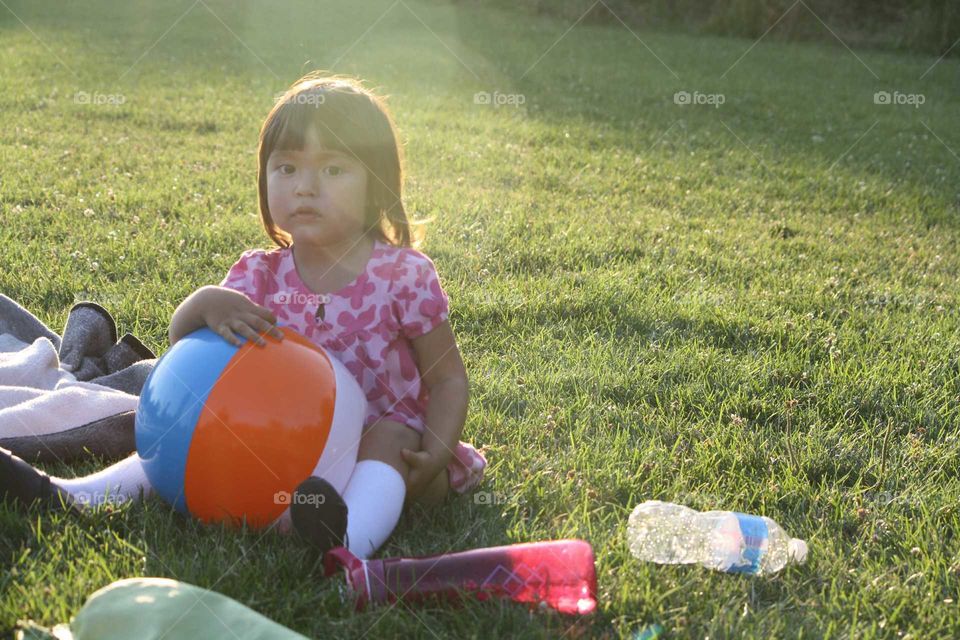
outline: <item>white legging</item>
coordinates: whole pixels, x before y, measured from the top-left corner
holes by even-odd
[[[372,555],[389,536],[399,520],[405,497],[405,482],[402,476],[388,464],[375,460],[364,460],[357,464],[343,495],[348,507],[348,543],[351,551],[363,559]],[[90,475],[68,479],[55,477],[51,479],[57,486],[67,491],[82,506],[98,506],[105,503],[120,504],[152,495],[155,491],[146,476],[139,454],[133,454],[123,460]],[[288,507],[274,524],[280,533],[288,533],[293,529]]]
[[[69,493],[77,503],[85,507],[94,507],[105,503],[120,504],[130,501],[136,501],[154,494],[154,489],[146,477],[140,457],[136,453],[112,465],[90,475],[70,479],[55,477],[51,478],[52,482]],[[283,533],[288,533],[293,529],[288,507],[276,520],[276,529]]]
[[[140,457],[135,453],[128,457],[104,469],[86,476],[68,479],[56,477],[51,478],[52,482],[69,493],[77,503],[86,506],[97,506],[107,502],[117,504],[139,499],[142,491],[145,498],[155,492],[145,474]]]

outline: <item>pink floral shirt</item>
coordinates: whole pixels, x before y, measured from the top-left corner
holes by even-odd
[[[364,271],[351,283],[338,291],[327,294],[316,294],[302,281],[296,269],[291,248],[245,251],[220,284],[244,293],[254,302],[270,309],[281,324],[294,329],[338,358],[354,376],[366,394],[368,406],[364,427],[381,418],[398,421],[422,432],[425,425],[425,413],[428,391],[421,381],[411,340],[428,332],[448,318],[449,304],[433,263],[426,255],[413,249],[395,247],[378,240]]]
[[[254,302],[271,310],[281,324],[296,330],[340,360],[358,381],[368,399],[368,411],[364,421],[365,428],[379,418],[392,419],[423,433],[428,394],[415,361],[412,340],[430,331],[448,318],[449,304],[433,263],[426,255],[410,248],[400,248],[378,241],[363,272],[352,283],[331,294],[315,294],[301,279],[296,269],[291,248],[245,251],[231,269],[220,285],[242,292]],[[468,443],[459,442],[447,467],[450,488],[460,493],[473,489],[482,479],[487,462],[483,454]]]

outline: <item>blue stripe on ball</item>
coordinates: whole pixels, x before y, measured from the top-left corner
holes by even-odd
[[[153,487],[161,497],[185,514],[189,513],[185,497],[184,484],[187,457],[196,423],[206,400],[228,363],[238,350],[210,329],[202,328],[180,339],[158,361],[145,382],[136,414],[135,433],[138,453],[143,460],[144,470]]]

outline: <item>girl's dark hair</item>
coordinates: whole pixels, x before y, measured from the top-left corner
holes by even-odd
[[[302,150],[308,129],[313,125],[323,147],[344,152],[359,161],[367,171],[366,230],[377,238],[394,246],[415,247],[422,241],[422,225],[409,220],[402,202],[403,168],[402,151],[397,139],[396,127],[382,97],[363,87],[358,79],[344,76],[322,74],[315,72],[307,75],[295,82],[278,100],[268,115],[260,131],[258,159],[258,189],[261,220],[269,236],[281,247],[290,247],[293,239],[275,224],[269,211],[266,166],[271,153],[278,150]]]

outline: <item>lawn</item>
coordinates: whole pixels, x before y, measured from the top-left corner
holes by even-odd
[[[457,497],[435,510],[410,509],[381,556],[415,555],[564,537],[582,537],[594,545],[600,610],[584,623],[502,602],[382,608],[355,615],[340,599],[341,578],[324,579],[316,556],[290,538],[202,526],[179,516],[159,500],[98,512],[83,520],[0,507],[0,632],[7,636],[22,618],[48,625],[69,620],[93,591],[120,577],[165,576],[217,590],[310,637],[626,637],[646,623],[660,622],[672,637],[938,638],[960,636],[960,315],[960,129],[959,61],[810,44],[704,37],[568,22],[463,4],[410,0],[336,3],[187,0],[172,3],[4,0],[0,14],[0,289],[59,331],[76,299],[95,299],[116,315],[120,326],[162,353],[171,312],[194,288],[219,281],[243,249],[270,246],[259,225],[256,203],[256,136],[276,94],[308,69],[358,74],[389,97],[407,149],[407,209],[430,221],[423,250],[434,259],[451,300],[451,315],[473,386],[464,439],[485,446],[490,465],[479,495]],[[764,514],[810,544],[810,560],[769,579],[639,563],[627,551],[626,522],[633,505],[648,499]],[[46,470],[67,476],[103,466],[95,460]],[[677,104],[675,93],[687,92],[694,104]],[[894,105],[874,102],[886,90]]]

